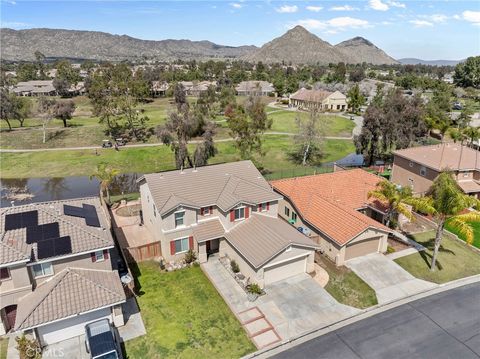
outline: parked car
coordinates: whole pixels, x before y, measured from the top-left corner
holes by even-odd
[[[109,148],[113,147],[113,145],[111,141],[109,140],[103,140],[102,144],[102,148]]]
[[[456,110],[462,110],[463,108],[462,104],[458,102],[457,102],[453,104],[453,109]]]
[[[92,359],[121,359],[121,355],[118,349],[118,346],[114,329],[111,325],[108,319],[102,319],[97,321],[90,323],[85,326],[85,341],[86,349]]]
[[[126,144],[126,140],[125,140],[122,138],[117,138],[116,141],[117,146],[125,146]]]

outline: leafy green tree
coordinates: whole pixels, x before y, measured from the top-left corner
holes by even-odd
[[[7,92],[9,91],[5,89],[0,89],[0,119],[6,122],[10,130],[12,129],[10,121],[13,120],[19,121],[21,127],[23,127],[24,121],[30,113],[31,109],[31,102],[28,98],[16,96],[14,93]]]
[[[36,64],[38,76],[39,79],[46,79],[47,77],[45,73],[45,65],[44,63],[46,58],[44,54],[37,50],[34,54],[36,60]]]
[[[462,213],[468,208],[475,207],[480,208],[480,201],[475,197],[465,194],[458,185],[451,172],[446,171],[441,173],[434,181],[426,197],[422,198],[421,208],[415,208],[424,213],[427,213],[432,215],[437,225],[431,267],[431,271],[435,271],[437,258],[443,236],[443,232],[446,222],[460,233],[465,236],[467,243],[472,243],[474,239],[474,231],[471,222],[476,222],[480,221],[480,214],[477,210],[466,213]]]
[[[26,63],[19,65],[17,72],[17,79],[19,82],[24,81],[29,81],[38,79],[37,72],[37,68],[35,64],[31,63]]]
[[[70,120],[72,117],[76,107],[74,102],[73,100],[61,101],[60,100],[56,102],[53,112],[54,110],[54,118],[56,118],[62,120],[63,122],[64,127],[67,127],[67,120]]]
[[[265,106],[259,97],[249,96],[244,105],[238,105],[230,111],[226,111],[227,122],[231,135],[235,141],[235,145],[239,151],[242,159],[247,159],[252,157],[254,151],[262,155],[262,139],[264,132],[271,128],[272,120],[267,115],[265,111]]]
[[[362,106],[366,103],[366,99],[365,98],[360,91],[359,85],[357,84],[356,84],[348,91],[347,96],[347,102],[351,112],[356,113],[358,114],[361,107]]]
[[[320,163],[324,155],[323,147],[324,125],[321,120],[321,117],[317,111],[311,111],[307,119],[300,116],[297,116],[295,120],[297,126],[298,132],[294,139],[294,149],[289,153],[289,157],[296,163],[301,164],[304,166],[309,165],[316,165]]]
[[[358,82],[362,81],[365,77],[365,72],[363,68],[364,67],[357,67],[349,73],[349,80],[354,82]]]
[[[457,64],[455,68],[454,79],[455,84],[461,87],[469,87],[480,88],[480,56],[476,56],[467,58],[464,62]]]
[[[100,194],[102,198],[105,192],[107,196],[108,203],[110,203],[110,193],[109,188],[112,182],[119,173],[119,170],[109,166],[105,163],[101,163],[96,166],[95,170],[89,177],[91,181],[94,177],[99,181],[100,185]]]

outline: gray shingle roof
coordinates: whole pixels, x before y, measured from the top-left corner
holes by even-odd
[[[38,286],[33,292],[21,298],[18,304],[16,317],[15,330],[23,330],[36,327],[54,321],[116,304],[125,301],[125,294],[117,271],[105,271],[74,268],[66,268],[47,281]]]
[[[138,182],[146,181],[159,212],[163,215],[181,205],[197,208],[213,205],[217,205],[221,209],[226,212],[239,203],[257,204],[281,199],[282,197],[273,191],[270,186],[250,160],[200,167],[196,169],[188,169],[144,175]]]
[[[197,242],[201,242],[217,238],[223,237],[225,233],[225,229],[218,218],[213,219],[202,222],[199,222],[197,226],[194,227],[193,232],[194,237]]]
[[[97,197],[37,203],[32,204],[12,207],[0,208],[0,265],[29,259],[35,261],[37,250],[37,243],[27,244],[25,228],[5,231],[5,217],[9,214],[20,213],[34,210],[38,210],[38,224],[43,224],[55,222],[59,222],[59,228],[60,236],[70,236],[72,248],[72,254],[86,252],[106,248],[113,247],[114,244],[104,212]],[[68,216],[63,213],[64,204],[80,207],[85,203],[95,206],[100,223],[101,228],[87,226],[83,218]]]
[[[296,245],[315,249],[320,247],[317,244],[280,218],[253,213],[251,217],[238,225],[225,234],[226,240],[240,252],[255,268],[259,268],[265,264],[282,251],[291,245]]]

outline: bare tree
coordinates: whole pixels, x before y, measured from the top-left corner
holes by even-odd
[[[297,163],[301,163],[304,167],[308,164],[319,164],[324,154],[323,150],[324,138],[324,124],[321,119],[321,115],[316,110],[312,110],[306,119],[299,116],[296,117],[296,124],[298,129],[298,133],[294,138],[294,144],[295,142],[294,150],[289,153],[290,158]]]
[[[56,103],[55,99],[51,99],[44,97],[40,97],[39,101],[38,102],[38,114],[42,122],[43,138],[43,143],[46,143],[46,131],[48,123],[54,118]]]

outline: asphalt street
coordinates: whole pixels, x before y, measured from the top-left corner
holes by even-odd
[[[366,358],[370,359],[383,358],[393,359],[398,358],[440,359],[445,358],[463,359],[480,358],[480,283],[475,283],[426,297],[384,312],[316,338],[276,355],[277,359],[286,358],[292,359],[301,358],[350,359]]]

